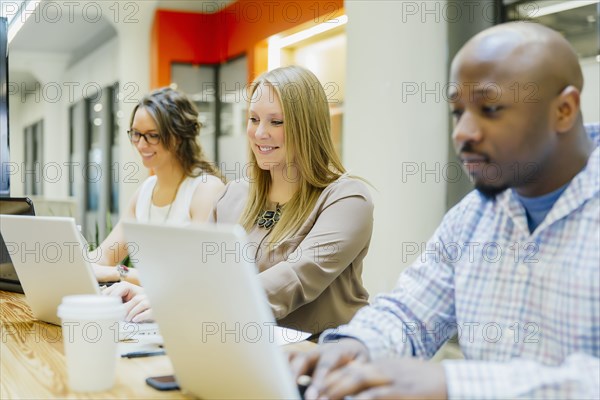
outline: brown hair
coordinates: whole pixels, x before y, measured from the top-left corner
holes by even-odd
[[[206,160],[199,142],[200,126],[198,119],[198,110],[185,94],[169,87],[164,87],[151,92],[143,97],[134,108],[129,125],[131,129],[136,111],[141,107],[149,113],[157,125],[161,141],[166,149],[173,152],[187,176],[198,176],[204,173],[216,176],[225,182],[225,180],[218,168]]]

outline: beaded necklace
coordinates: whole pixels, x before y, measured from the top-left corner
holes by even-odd
[[[271,229],[280,219],[282,210],[282,206],[277,202],[275,210],[267,210],[259,213],[257,217],[256,222],[258,226],[267,229]]]

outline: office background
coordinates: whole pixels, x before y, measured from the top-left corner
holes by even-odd
[[[372,294],[392,288],[400,271],[416,257],[446,211],[470,189],[448,145],[451,129],[446,98],[448,65],[455,51],[473,34],[502,20],[529,18],[553,25],[564,32],[580,53],[586,81],[582,98],[585,122],[600,122],[600,60],[598,40],[598,2],[465,1],[313,1],[182,1],[154,0],[115,2],[111,1],[53,2],[2,2],[2,13],[25,23],[9,43],[10,62],[9,69],[11,196],[29,195],[48,205],[47,213],[72,214],[89,234],[97,224],[104,236],[109,224],[105,215],[111,215],[113,224],[147,173],[125,134],[135,101],[154,87],[172,84],[191,95],[201,109],[204,128],[201,134],[206,153],[221,166],[229,179],[241,176],[245,160],[245,83],[270,66],[300,63],[318,74],[330,98],[335,141],[349,172],[366,178],[374,187],[375,229],[364,273],[365,284]],[[582,7],[545,14],[548,4],[581,3]]]

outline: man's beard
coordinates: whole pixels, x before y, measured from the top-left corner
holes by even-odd
[[[494,186],[483,184],[479,184],[475,183],[475,189],[485,197],[485,198],[490,199],[495,199],[497,195],[498,195],[510,187],[508,185]]]

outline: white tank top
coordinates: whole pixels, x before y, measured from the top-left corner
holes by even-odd
[[[199,184],[206,182],[212,179],[219,180],[218,178],[212,175],[204,174],[197,177],[186,177],[179,187],[175,199],[172,204],[161,207],[154,206],[151,202],[152,193],[157,181],[157,176],[151,176],[144,181],[141,188],[137,199],[135,211],[136,220],[142,222],[163,223],[181,225],[188,225],[191,221],[190,208],[193,195]]]

